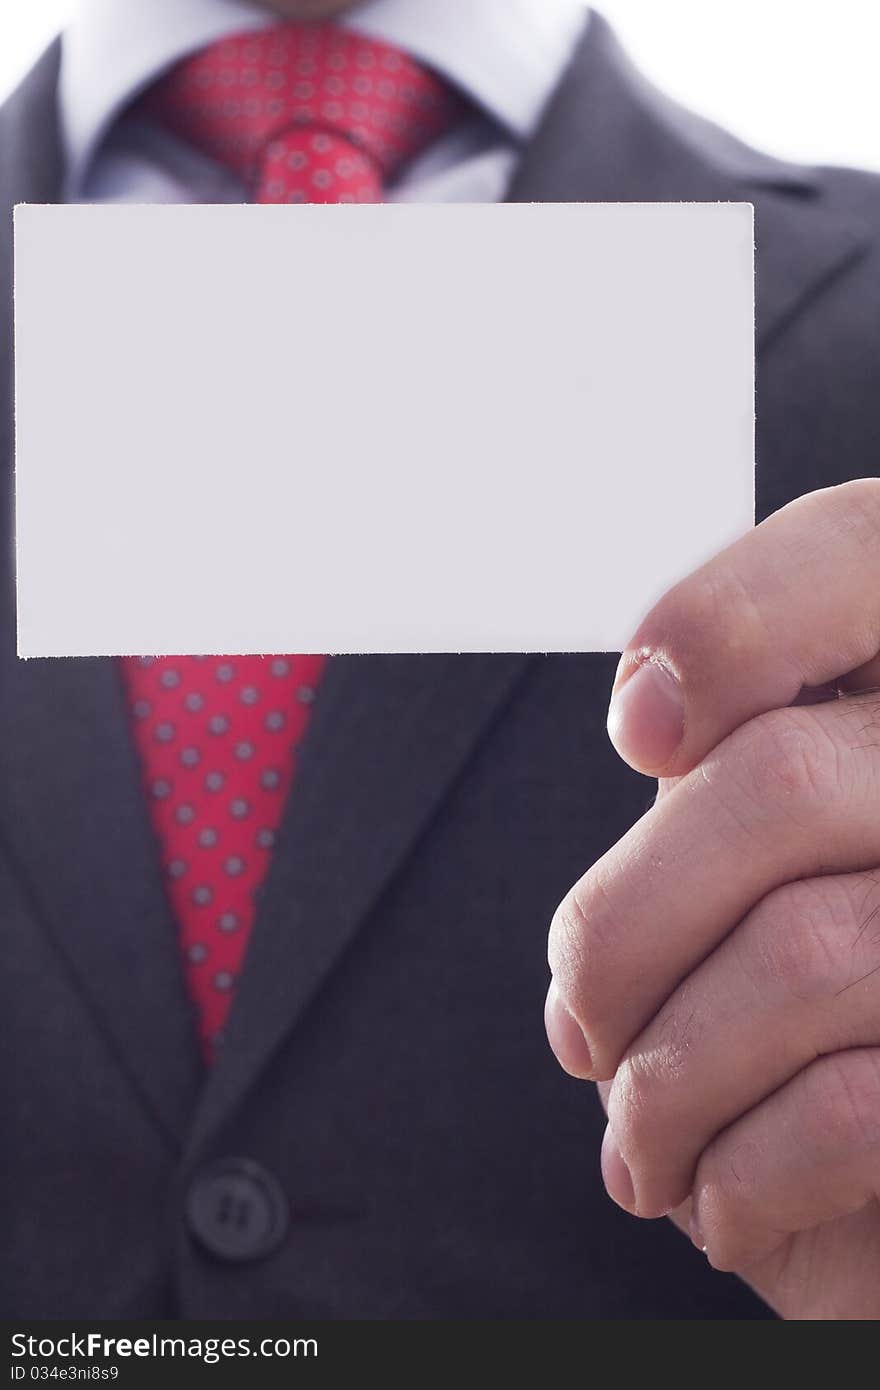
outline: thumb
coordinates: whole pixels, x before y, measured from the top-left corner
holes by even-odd
[[[802,689],[839,681],[849,672],[860,690],[880,682],[880,479],[865,479],[802,497],[769,518],[666,594],[647,616],[621,658],[609,713],[609,733],[620,755],[637,770],[653,776],[674,777],[690,771],[731,732],[755,716],[793,704]]]

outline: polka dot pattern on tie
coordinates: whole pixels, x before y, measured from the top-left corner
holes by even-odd
[[[284,804],[296,770],[297,750],[307,726],[326,659],[320,656],[206,658],[202,657],[125,658],[121,665],[153,828],[157,835],[168,896],[177,920],[189,986],[198,1008],[202,1042],[209,1058],[221,1038],[277,836]]]
[[[465,112],[465,102],[439,77],[389,45],[334,26],[289,23],[225,38],[179,63],[140,100],[141,111],[240,176],[257,202],[284,203],[380,202],[384,185]]]

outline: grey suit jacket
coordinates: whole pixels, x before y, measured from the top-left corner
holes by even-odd
[[[753,1317],[765,1311],[735,1278],[715,1274],[668,1223],[638,1224],[605,1199],[597,1167],[603,1118],[591,1089],[563,1077],[547,1050],[541,1027],[547,923],[561,894],[644,810],[652,788],[619,764],[603,732],[613,658],[522,656],[334,659],[324,680],[221,1058],[210,1076],[202,1073],[114,665],[105,661],[15,661],[11,560],[7,560],[0,601],[0,1114],[2,1118],[2,1306],[7,1317],[215,1317],[444,1318]],[[605,24],[595,20],[563,81],[510,191],[514,200],[753,200],[758,223],[758,508],[763,516],[799,493],[875,471],[880,439],[878,226],[880,181],[852,171],[801,169],[761,155],[669,102],[634,73]],[[11,205],[59,198],[61,168],[55,99],[59,50],[53,46],[0,114],[2,536],[9,535],[11,460]]]

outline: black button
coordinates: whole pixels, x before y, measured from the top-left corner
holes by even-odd
[[[230,1261],[255,1260],[272,1252],[282,1241],[287,1231],[289,1218],[286,1197],[277,1180],[260,1165],[249,1159],[230,1158],[218,1161],[197,1175],[191,1184],[186,1201],[186,1217],[192,1234],[212,1254]]]

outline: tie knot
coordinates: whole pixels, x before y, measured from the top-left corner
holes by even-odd
[[[379,198],[384,184],[455,122],[465,108],[461,98],[441,78],[394,47],[335,26],[288,23],[227,37],[178,63],[141,98],[140,109],[175,134],[238,174],[262,201],[332,201]],[[279,162],[287,167],[287,178],[279,178]]]

